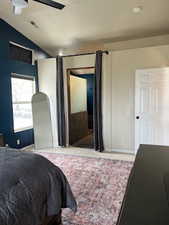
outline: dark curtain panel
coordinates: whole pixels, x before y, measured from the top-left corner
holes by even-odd
[[[35,85],[36,93],[40,92],[39,91],[39,76],[37,76],[39,75],[35,76]],[[38,74],[38,62],[36,59],[35,62],[36,74]]]
[[[58,129],[58,140],[59,146],[61,146],[66,147],[66,139],[65,116],[65,111],[64,94],[64,83],[63,66],[63,58],[59,56],[57,58],[57,86],[56,84],[57,92],[57,111]]]
[[[96,151],[103,152],[104,150],[103,138],[102,127],[102,64],[103,52],[101,51],[97,51],[96,54],[96,62],[95,73],[94,92],[94,146]]]

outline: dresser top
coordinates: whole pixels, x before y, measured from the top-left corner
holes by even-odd
[[[135,162],[129,180],[119,219],[118,225],[169,225],[169,147],[163,146],[141,145],[137,154]]]

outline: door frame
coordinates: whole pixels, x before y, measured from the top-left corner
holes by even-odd
[[[147,73],[151,73],[159,71],[159,72],[164,71],[169,70],[169,67],[160,67],[156,68],[150,68],[140,69],[136,70],[135,75],[135,103],[134,122],[135,120],[134,124],[135,128],[134,129],[135,133],[134,142],[134,146],[135,154],[136,154],[138,150],[138,146],[140,145],[139,140],[139,120],[136,119],[137,116],[141,116],[139,114],[139,104],[140,106],[139,91],[138,84],[139,80],[139,76],[140,76],[144,73],[145,75],[145,71]]]
[[[67,130],[68,138],[67,136],[68,140],[67,140],[68,142],[68,146],[70,146],[70,123],[69,125],[71,111],[71,107],[70,92],[70,74],[71,76],[70,71],[72,70],[76,70],[85,69],[83,70],[88,69],[95,69],[95,67],[93,66],[89,67],[84,67],[72,68],[68,68],[66,69],[67,81],[67,101],[68,105],[67,106],[68,114],[67,114],[68,116],[66,122],[67,122],[67,126],[68,132]]]

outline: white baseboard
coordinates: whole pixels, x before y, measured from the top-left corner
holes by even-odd
[[[34,144],[27,146],[21,149],[21,150],[25,151],[29,149],[33,149],[34,148]]]
[[[104,151],[109,152],[115,152],[120,153],[131,154],[135,155],[135,152],[131,150],[125,149],[107,149]]]

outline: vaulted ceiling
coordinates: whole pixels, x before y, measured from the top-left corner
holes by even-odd
[[[165,34],[169,34],[169,0],[57,0],[61,3],[65,4],[67,6],[62,10],[58,10],[35,2],[31,0],[29,0],[29,7],[23,10],[22,14],[18,16],[15,16],[12,11],[11,0],[0,0],[0,17],[10,24],[16,29],[32,40],[45,50],[52,54],[56,53],[58,49],[77,47],[83,44],[90,44],[133,39],[141,37],[145,37]],[[137,14],[133,13],[133,8],[139,6],[142,8],[141,12]],[[39,28],[36,28],[30,24],[30,21],[34,21]]]

